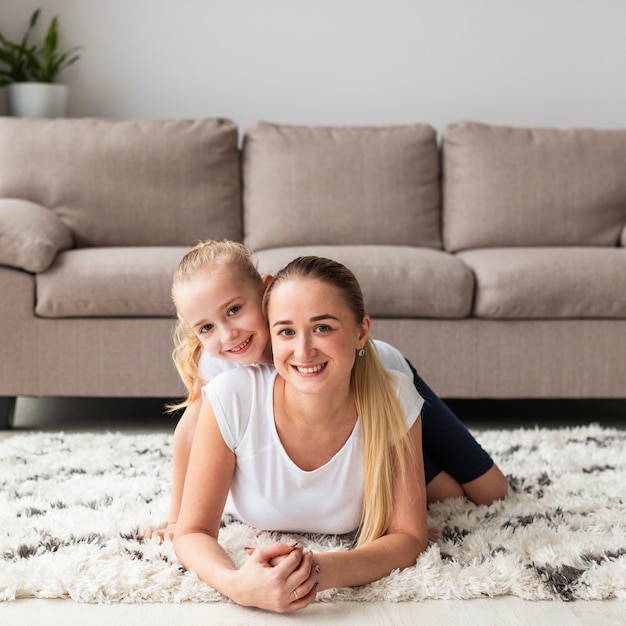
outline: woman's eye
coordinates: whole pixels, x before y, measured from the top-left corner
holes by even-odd
[[[228,309],[227,315],[230,316],[231,316],[237,313],[241,308],[241,307],[239,304]]]
[[[200,332],[201,334],[208,333],[213,327],[213,325],[211,324],[205,324],[200,328]]]
[[[284,337],[292,336],[295,334],[293,330],[289,329],[284,329],[278,332],[278,334],[281,336],[286,336]]]
[[[315,332],[320,333],[326,333],[330,331],[330,327],[327,325],[320,325],[315,328]]]

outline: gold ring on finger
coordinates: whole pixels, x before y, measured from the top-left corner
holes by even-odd
[[[296,600],[299,600],[299,597],[296,590],[294,589],[292,593],[295,595]]]

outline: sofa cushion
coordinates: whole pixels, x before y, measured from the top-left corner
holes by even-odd
[[[40,204],[50,209],[70,227],[77,247],[101,246],[170,245],[193,246],[198,240],[211,237],[238,239],[242,237],[240,175],[237,129],[233,123],[225,120],[155,120],[121,121],[98,119],[34,119],[0,118],[0,197],[20,197]]]
[[[42,206],[22,199],[16,199],[0,198],[0,264],[14,267],[31,272],[37,272],[47,269],[53,261],[58,252],[72,247],[73,243],[72,235],[67,225],[56,216],[53,212]]]
[[[543,318],[626,318],[626,250],[622,248],[572,248],[483,249],[458,253],[458,257],[472,269],[476,278],[476,291],[474,315],[480,318],[516,318],[520,319]]]
[[[36,275],[36,314],[42,317],[173,317],[175,312],[171,299],[172,278],[177,265],[189,248],[169,247],[138,247],[134,248],[94,248],[71,250],[60,253],[51,268],[47,271]]]
[[[484,247],[533,246],[616,246],[626,217],[626,130],[590,130],[584,129],[562,130],[499,127],[467,122],[450,125],[443,133],[443,236],[445,248],[452,251]]]
[[[624,227],[621,234],[620,242],[622,247],[626,247],[626,226],[624,226]]]
[[[470,314],[474,287],[473,275],[463,263],[452,255],[433,249],[396,246],[314,246],[290,247],[262,250],[257,253],[260,272],[272,275],[297,256],[315,255],[329,258],[344,264],[353,271],[361,286],[368,314],[376,317],[399,318],[461,318]]]
[[[243,150],[244,190],[244,240],[251,248],[328,244],[362,244],[407,245],[441,248],[440,223],[439,158],[435,130],[427,125],[402,126],[381,128],[283,126],[261,122],[250,128],[245,136]]]

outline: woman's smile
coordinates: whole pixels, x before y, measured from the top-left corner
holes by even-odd
[[[305,366],[301,365],[291,365],[292,368],[296,370],[299,374],[306,375],[316,375],[323,371],[327,367],[327,362],[318,364]]]

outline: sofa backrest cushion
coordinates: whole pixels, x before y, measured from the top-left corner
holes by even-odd
[[[377,128],[357,127],[309,127],[278,125],[260,122],[250,128],[244,137],[243,154],[244,188],[244,242],[252,248],[328,244],[372,244],[407,245],[441,248],[440,223],[439,157],[435,130],[427,125],[398,126]]]
[[[616,246],[626,218],[626,130],[604,130],[576,129],[566,130],[500,127],[468,122],[452,124],[443,132],[443,246],[450,251],[484,247],[523,246]]]
[[[76,246],[192,245],[204,237],[241,239],[241,187],[237,128],[231,121],[217,119],[120,121],[84,118],[70,119],[30,119],[0,118],[0,197],[20,198],[40,204],[52,211],[71,228]]]

